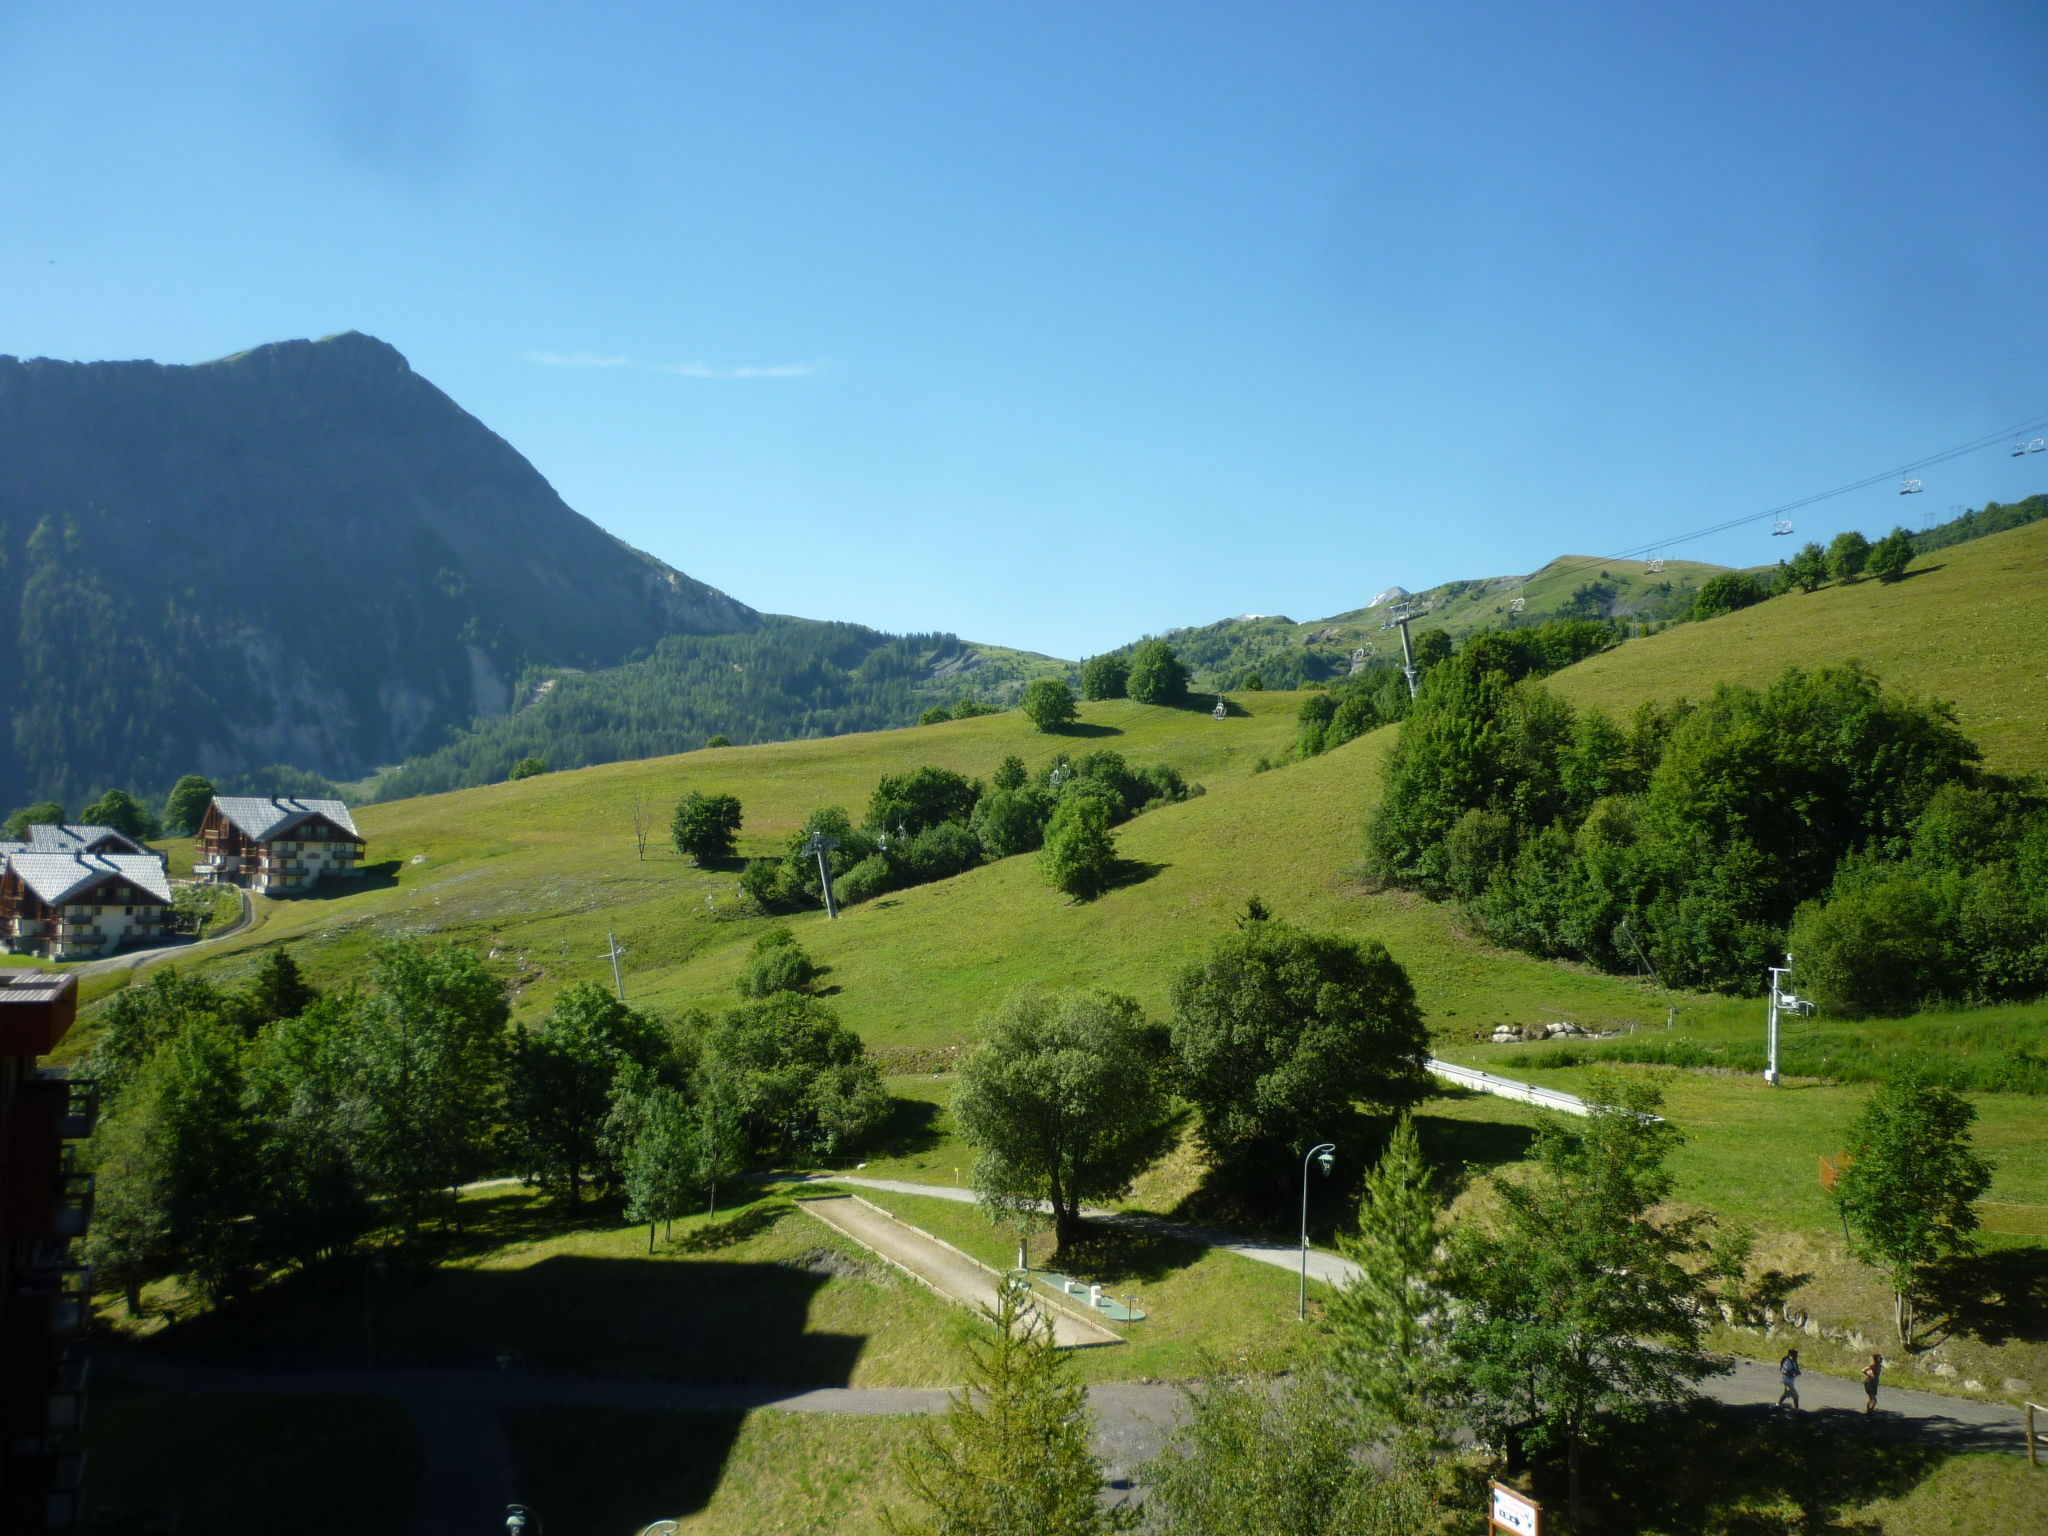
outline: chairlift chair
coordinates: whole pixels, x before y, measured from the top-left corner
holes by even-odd
[[[1526,610],[1526,597],[1516,597],[1509,603],[1509,612],[1514,613],[1520,613]]]
[[[1925,489],[1920,479],[1903,479],[1898,494],[1907,495],[1921,493]]]
[[[1790,536],[1794,531],[1793,524],[1788,518],[1776,518],[1772,531],[1772,536]]]
[[[2048,450],[2048,436],[2034,438],[2026,444],[2027,453],[2038,453]]]
[[[1661,574],[1664,566],[1661,556],[1652,556],[1644,562],[1644,574]]]

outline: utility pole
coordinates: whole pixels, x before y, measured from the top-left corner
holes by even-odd
[[[817,860],[828,920],[836,920],[836,906],[832,890],[828,859],[828,853],[840,846],[840,840],[834,836],[821,831],[813,833],[805,846],[804,851],[814,856]]]
[[[1412,702],[1417,692],[1419,675],[1414,663],[1410,638],[1409,623],[1412,616],[1410,609],[1404,604],[1394,610],[1381,629],[1398,628],[1401,636],[1403,659],[1402,670]]]
[[[616,993],[620,1002],[625,1001],[620,960],[626,950],[617,944],[615,933],[608,933],[608,949],[607,953],[614,975]]]
[[[1788,953],[1785,966],[1769,968],[1769,1005],[1767,1027],[1767,1067],[1764,1075],[1766,1082],[1774,1086],[1780,1083],[1779,1062],[1779,1011],[1781,996],[1781,978],[1791,970],[1791,958]]]

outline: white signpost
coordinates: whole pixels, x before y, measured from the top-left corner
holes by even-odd
[[[1495,1481],[1490,1483],[1489,1532],[1509,1532],[1514,1536],[1541,1536],[1541,1509],[1538,1503],[1524,1495]]]

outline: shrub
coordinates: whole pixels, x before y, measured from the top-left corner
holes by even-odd
[[[842,905],[857,904],[874,898],[896,888],[899,883],[896,870],[885,854],[877,852],[860,861],[835,882],[835,895]]]
[[[1042,676],[1030,682],[1023,691],[1020,707],[1040,732],[1056,733],[1077,717],[1078,712],[1071,690],[1063,679]]]
[[[902,861],[913,883],[924,883],[949,877],[977,866],[982,858],[981,846],[973,833],[966,827],[954,822],[942,822],[916,835],[902,851]]]
[[[1729,571],[1713,577],[1700,588],[1693,601],[1692,618],[1703,620],[1745,608],[1763,600],[1767,595],[1761,583],[1747,572]]]
[[[1090,899],[1108,888],[1117,860],[1109,804],[1096,793],[1064,794],[1047,827],[1041,865],[1048,883],[1076,899]]]
[[[972,830],[988,859],[1001,859],[1040,848],[1053,807],[1051,795],[1036,788],[995,788],[986,793],[976,805],[971,824]]]
[[[1092,658],[1084,664],[1081,675],[1082,697],[1092,701],[1126,697],[1130,665],[1129,659],[1120,655],[1105,655]]]
[[[760,999],[781,992],[806,992],[816,975],[815,964],[801,947],[792,941],[779,944],[757,952],[742,972],[737,983],[737,990],[743,998]]]

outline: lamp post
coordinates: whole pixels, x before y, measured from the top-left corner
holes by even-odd
[[[1306,1321],[1306,1272],[1309,1247],[1306,1219],[1308,1172],[1311,1160],[1318,1160],[1326,1178],[1334,1164],[1334,1144],[1324,1143],[1311,1148],[1303,1160],[1301,1191],[1301,1256],[1300,1295],[1298,1320]]]

